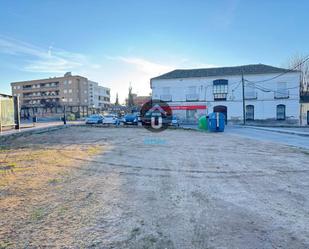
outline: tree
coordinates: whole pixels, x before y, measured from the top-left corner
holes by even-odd
[[[303,55],[297,54],[296,54],[289,59],[288,64],[288,68],[297,70],[301,71],[301,83],[300,88],[301,92],[309,92],[309,60],[306,60],[307,57]]]
[[[116,93],[116,97],[115,106],[119,106],[119,104],[118,93]]]
[[[129,88],[128,98],[128,102],[127,103],[128,107],[133,107],[134,105],[134,103],[132,89],[131,84]]]

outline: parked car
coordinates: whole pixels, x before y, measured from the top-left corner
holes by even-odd
[[[119,122],[119,121],[116,115],[112,114],[107,115],[103,116],[103,124],[118,124]]]
[[[138,118],[136,114],[128,114],[124,116],[124,124],[129,124],[138,125]]]
[[[118,119],[119,123],[124,123],[125,121],[125,120],[124,116],[118,116]]]
[[[103,122],[103,116],[98,114],[94,114],[92,115],[87,118],[86,119],[86,124],[99,124]]]
[[[180,126],[179,121],[179,120],[176,116],[172,116],[171,124],[172,126],[176,126],[179,127]]]
[[[155,112],[147,112],[142,118],[141,116],[141,120],[142,124],[148,126],[146,125],[151,125],[151,118],[154,117],[162,117],[162,114],[159,112],[153,111]],[[162,119],[163,126],[164,125],[171,125],[171,117],[166,117]]]

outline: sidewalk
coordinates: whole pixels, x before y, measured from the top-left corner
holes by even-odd
[[[1,132],[0,135],[2,137],[14,134],[27,133],[25,132],[39,131],[47,129],[59,127],[59,128],[64,126],[63,122],[59,121],[55,121],[57,122],[49,122],[35,123],[35,125],[34,127],[32,123],[27,123],[21,124],[21,129],[18,130],[12,129],[4,131]],[[67,126],[73,125],[75,124],[79,124],[82,122],[77,121],[73,121],[71,122],[67,122]]]
[[[238,126],[240,127],[249,128],[258,130],[262,130],[267,131],[281,133],[294,135],[303,136],[308,136],[309,138],[309,128],[296,128],[290,127],[292,128],[284,128],[266,127],[254,126],[250,126],[246,125],[248,126]]]

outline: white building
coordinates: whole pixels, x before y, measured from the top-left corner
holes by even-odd
[[[300,72],[260,64],[249,65],[230,67],[198,69],[182,70],[175,70],[157,77],[151,79],[152,98],[166,101],[172,108],[174,114],[184,121],[191,122],[196,122],[201,115],[215,111],[223,112],[229,120],[241,122],[243,119],[243,108],[242,73],[244,78],[245,111],[247,120],[265,122],[285,122],[297,124],[300,119],[300,99],[299,95],[300,77]]]
[[[89,85],[88,83],[89,90],[88,88],[89,98],[89,102],[91,107],[98,108],[106,108],[110,106],[110,89],[106,87],[100,86],[99,85],[97,82],[92,81],[88,81]]]

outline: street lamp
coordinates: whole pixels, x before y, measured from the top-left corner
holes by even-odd
[[[65,104],[66,100],[63,96],[62,98],[63,106],[63,122],[65,126],[66,124],[66,105]]]

